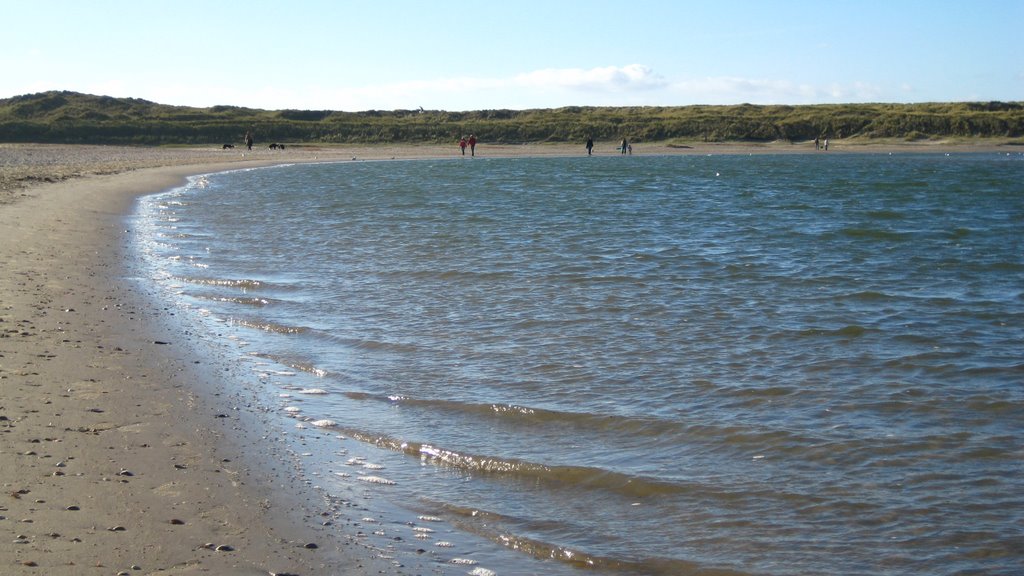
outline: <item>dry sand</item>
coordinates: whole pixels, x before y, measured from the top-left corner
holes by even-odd
[[[457,146],[291,147],[283,151],[0,144],[0,486],[0,574],[94,575],[137,574],[429,574],[430,566],[364,544],[357,530],[311,488],[293,481],[286,458],[261,438],[260,416],[219,395],[216,374],[200,365],[187,335],[174,330],[167,317],[173,313],[138,291],[127,265],[125,219],[138,196],[180,185],[188,175],[242,167],[294,162],[458,156]],[[813,145],[663,147],[638,144],[633,153],[736,153],[813,151]],[[480,146],[480,156],[582,155],[582,145]],[[966,148],[898,146],[862,148],[871,151],[958,151]],[[616,155],[615,143],[598,143],[596,155]],[[1017,151],[993,144],[965,149]]]

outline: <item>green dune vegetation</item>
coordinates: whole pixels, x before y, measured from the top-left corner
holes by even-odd
[[[589,136],[597,140],[614,140],[627,137],[634,142],[663,142],[670,146],[696,142],[803,142],[819,137],[837,139],[893,139],[915,141],[986,138],[1009,144],[1024,144],[1024,102],[970,102],[903,104],[741,105],[699,105],[664,107],[565,107],[556,109],[463,111],[407,110],[349,112],[325,110],[265,110],[225,105],[202,108],[165,105],[134,98],[118,98],[63,91],[54,91],[0,99],[0,142],[119,144],[126,145],[202,145],[240,142],[245,132],[254,131],[259,141],[299,144],[376,144],[449,142],[472,132],[482,141],[496,143],[581,142]]]

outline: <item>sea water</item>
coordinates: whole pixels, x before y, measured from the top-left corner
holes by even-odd
[[[177,189],[142,200],[136,216],[135,243],[161,296],[182,309],[196,333],[229,349],[243,374],[227,384],[297,428],[281,433],[310,439],[301,472],[332,498],[361,491],[410,514],[411,523],[382,515],[364,533],[393,541],[411,541],[441,569],[465,573],[473,566],[499,574],[572,573],[583,567],[610,574],[734,573],[739,574],[1020,574],[1024,564],[1024,155],[1011,154],[831,154],[413,160],[296,165],[204,175]]]

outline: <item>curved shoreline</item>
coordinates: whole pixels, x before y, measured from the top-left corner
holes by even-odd
[[[361,545],[349,529],[323,526],[331,511],[309,487],[293,485],[284,456],[260,438],[259,415],[239,408],[236,399],[220,397],[216,373],[199,364],[188,335],[174,330],[170,312],[140,292],[129,268],[124,222],[137,197],[183,184],[185,176],[273,162],[191,164],[134,170],[114,175],[80,177],[25,189],[16,201],[0,207],[0,253],[5,269],[0,278],[0,480],[8,497],[0,501],[0,529],[12,537],[0,544],[0,572],[62,574],[166,573],[266,574],[276,572],[306,574],[356,574],[405,573],[399,562]],[[322,516],[307,516],[305,510],[323,510]]]
[[[0,143],[0,205],[17,200],[27,189],[72,179],[115,174],[147,168],[178,166],[192,166],[188,173],[201,172],[206,166],[229,165],[261,165],[297,162],[442,158],[462,158],[456,145],[411,144],[343,146],[331,145],[295,145],[279,151],[256,146],[252,151],[239,149],[225,150],[214,147],[133,147],[121,146]],[[976,141],[934,142],[879,141],[850,139],[832,142],[829,153],[1024,153],[1024,146],[1010,145],[1001,139],[980,139]],[[674,144],[655,142],[635,144],[635,155],[775,154],[826,154],[815,150],[813,142],[727,143]],[[587,156],[582,143],[482,144],[478,145],[479,157]],[[593,156],[620,156],[617,142],[596,142]]]
[[[260,415],[239,408],[237,399],[220,396],[216,372],[196,363],[195,343],[173,328],[173,313],[138,291],[127,256],[126,219],[138,197],[181,185],[189,175],[243,168],[302,162],[457,157],[457,146],[412,146],[340,148],[297,147],[281,151],[255,150],[251,153],[205,149],[166,149],[2,144],[0,152],[0,257],[5,265],[0,280],[0,482],[9,496],[0,501],[0,528],[13,536],[0,544],[0,573],[70,574],[163,573],[267,574],[272,571],[306,574],[424,573],[432,569],[414,565],[415,559],[394,559],[361,544],[351,527],[325,528],[323,518],[306,516],[304,510],[327,509],[310,488],[292,485],[284,457],[260,439]],[[807,152],[789,145],[709,145],[686,149],[653,149],[637,146],[635,154],[729,154]],[[479,146],[479,156],[585,156],[579,145]],[[908,145],[857,149],[863,152],[1022,152],[1008,147],[939,147]],[[598,155],[618,155],[608,146],[598,145]]]

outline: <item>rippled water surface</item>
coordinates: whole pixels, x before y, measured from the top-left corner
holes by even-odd
[[[802,155],[438,160],[303,165],[209,175],[140,204],[138,244],[165,295],[189,310],[200,330],[238,346],[238,362],[250,362],[258,384],[241,380],[277,412],[289,407],[298,424],[331,439],[314,456],[328,492],[358,479],[447,529],[456,557],[460,533],[516,552],[488,567],[500,574],[542,573],[588,566],[612,574],[683,574],[700,570],[745,574],[1017,574],[1024,568],[1024,155],[831,155]],[[366,469],[345,457],[376,449],[387,464]],[[439,544],[426,532],[421,545]]]

